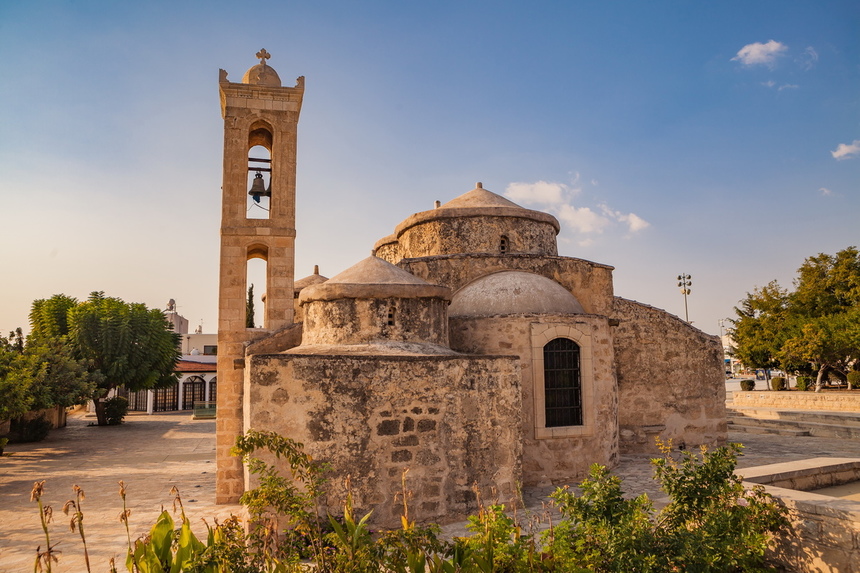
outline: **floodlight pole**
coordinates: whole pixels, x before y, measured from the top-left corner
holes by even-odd
[[[690,285],[691,287],[691,275],[683,273],[677,276],[678,286],[681,292],[684,296],[685,310],[685,319],[689,324],[688,308],[687,297],[691,292]]]

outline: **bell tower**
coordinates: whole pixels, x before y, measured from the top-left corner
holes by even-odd
[[[264,49],[255,54],[261,61],[245,73],[241,83],[228,82],[226,71],[220,69],[219,88],[224,129],[218,335],[217,453],[216,503],[232,503],[237,501],[243,490],[243,470],[240,460],[228,452],[243,429],[243,389],[245,349],[249,343],[265,337],[275,330],[293,322],[293,304],[297,125],[304,92],[304,77],[298,77],[295,87],[283,87],[276,71],[266,63],[271,55]],[[262,328],[246,328],[247,263],[254,258],[265,260],[266,272]]]

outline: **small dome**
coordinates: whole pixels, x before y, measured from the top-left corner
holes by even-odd
[[[306,287],[325,282],[329,278],[319,274],[319,269],[318,265],[315,265],[313,274],[303,278],[294,281],[294,291],[299,291]]]
[[[466,317],[520,314],[581,314],[585,312],[578,300],[560,284],[546,277],[522,271],[504,271],[485,276],[465,286],[454,295],[449,310],[449,317]]]
[[[267,65],[266,60],[272,56],[264,49],[262,49],[256,55],[262,62],[250,68],[243,77],[242,83],[246,84],[267,86],[270,87],[282,87],[281,81],[276,71],[271,67]]]
[[[334,300],[342,298],[353,298],[376,299],[393,297],[398,298],[442,298],[448,301],[451,291],[446,287],[433,285],[416,276],[411,274],[388,262],[375,256],[371,256],[322,283],[306,287],[300,294],[300,303],[315,300]]]

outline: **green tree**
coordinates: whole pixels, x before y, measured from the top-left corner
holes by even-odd
[[[87,301],[81,303],[64,295],[56,295],[50,299],[34,301],[31,316],[33,335],[37,341],[54,341],[68,346],[73,357],[85,366],[88,382],[92,388],[91,397],[95,403],[98,425],[107,425],[103,399],[110,390],[122,385],[132,391],[170,386],[179,379],[173,369],[180,356],[180,336],[172,331],[162,312],[139,303],[127,303],[118,298],[107,297],[101,292],[93,292]]]
[[[29,336],[25,346],[22,332],[19,328],[10,334],[9,339],[0,337],[0,419],[15,419],[29,411],[50,408],[56,406],[69,407],[83,402],[91,396],[94,387],[90,380],[84,364],[75,359],[70,348],[60,340],[37,340]]]
[[[833,255],[821,254],[807,258],[798,271],[794,292],[785,291],[774,281],[762,289],[756,289],[743,300],[735,310],[738,317],[734,322],[735,356],[748,366],[762,368],[780,367],[787,371],[817,374],[816,391],[820,391],[822,382],[829,372],[837,372],[843,375],[860,361],[860,260],[860,251],[855,247],[849,247]]]
[[[33,401],[30,392],[30,380],[26,375],[25,365],[26,361],[22,353],[17,350],[13,335],[8,339],[0,336],[0,420],[7,420],[19,417],[28,411]]]
[[[251,284],[248,289],[247,299],[246,306],[246,328],[255,328],[254,318],[255,314],[254,301],[254,286],[255,285]]]
[[[734,343],[734,356],[748,367],[769,369],[779,366],[779,350],[789,322],[788,307],[789,294],[775,280],[762,288],[757,288],[743,299],[735,309],[739,318],[734,321],[733,337]]]

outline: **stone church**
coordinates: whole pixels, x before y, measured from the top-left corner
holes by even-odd
[[[511,500],[517,487],[573,482],[583,477],[593,462],[613,467],[621,453],[654,451],[656,437],[687,445],[722,443],[726,436],[722,350],[718,339],[659,309],[613,295],[612,266],[557,254],[558,219],[549,214],[523,208],[477,183],[475,188],[431,209],[410,215],[373,246],[373,255],[328,280],[317,273],[294,281],[296,162],[297,127],[304,91],[304,78],[285,88],[263,49],[240,83],[230,82],[222,69],[219,83],[224,129],[224,157],[218,345],[217,500],[234,503],[249,484],[239,460],[228,455],[237,435],[250,428],[275,431],[303,443],[314,459],[331,464],[332,508],[338,507],[345,477],[349,474],[356,507],[374,510],[374,521],[381,526],[398,524],[402,474],[413,495],[411,514],[421,520],[442,520],[474,510],[477,494]],[[245,328],[246,265],[252,257],[266,260],[265,318],[263,328]],[[265,206],[265,217],[249,218],[251,202]],[[268,150],[269,158],[249,157],[251,148]],[[248,193],[249,173],[256,172],[252,188]]]

